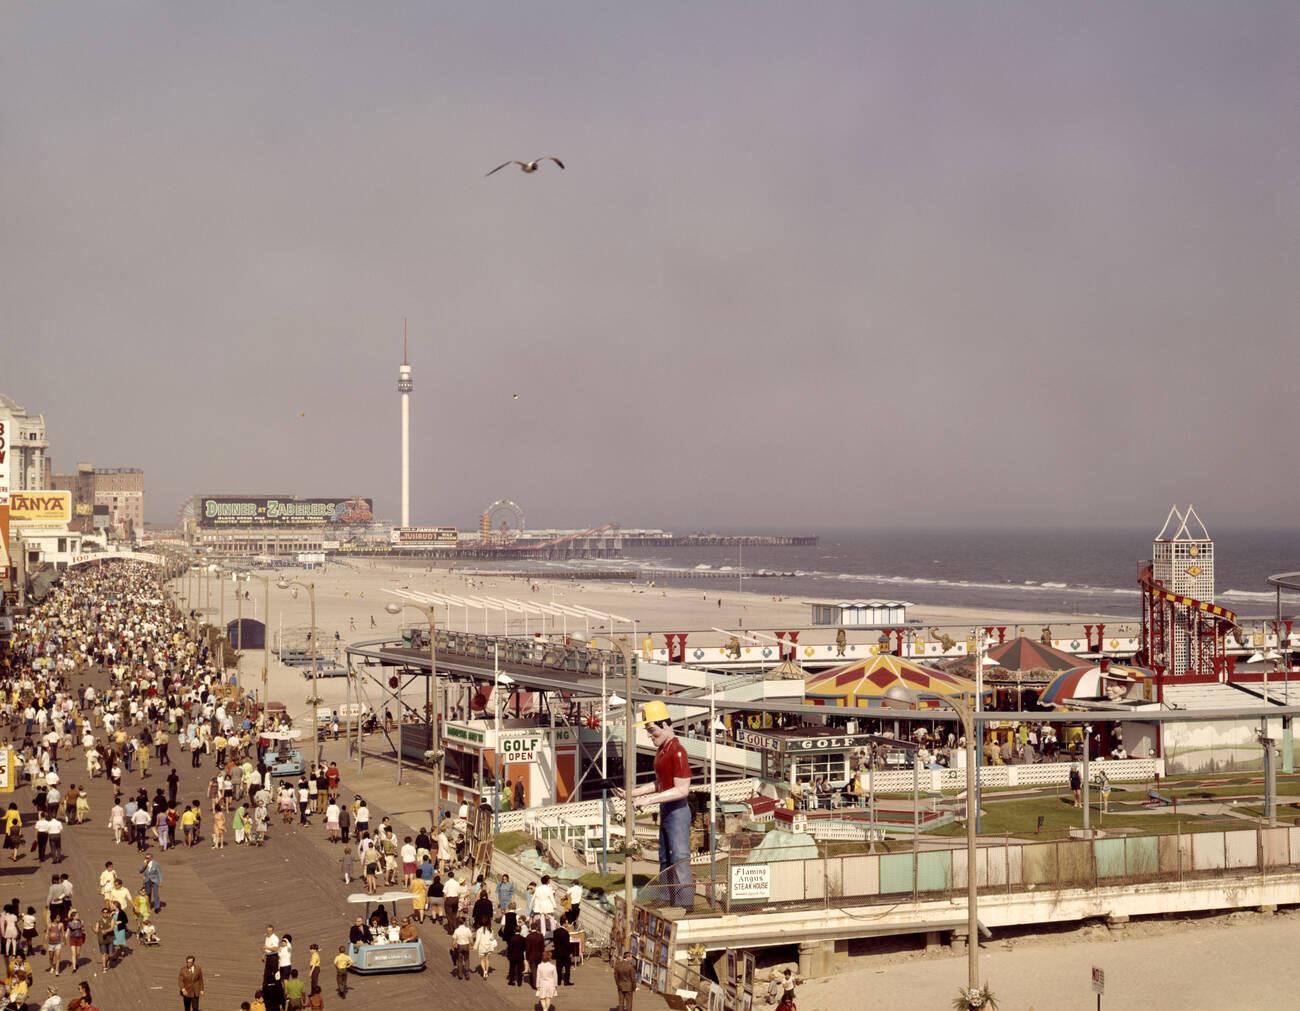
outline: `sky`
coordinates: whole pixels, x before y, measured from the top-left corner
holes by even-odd
[[[398,363],[407,319],[413,368],[412,522],[472,527],[490,501],[516,500],[531,527],[640,526],[788,531],[929,526],[1158,526],[1171,504],[1193,502],[1210,526],[1294,526],[1297,452],[1291,407],[1300,359],[1300,80],[1300,4],[1157,3],[148,3],[5,3],[0,16],[0,391],[45,416],[57,471],[79,462],[145,469],[147,519],[166,523],[196,492],[373,496],[380,517],[400,516]],[[562,157],[534,173],[483,173],[509,158]]]

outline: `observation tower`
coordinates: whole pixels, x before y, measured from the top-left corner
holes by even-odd
[[[398,389],[401,400],[401,527],[406,528],[410,526],[410,412],[409,403],[413,385],[412,368],[408,361],[407,323],[404,319],[403,350],[403,359],[399,369]]]

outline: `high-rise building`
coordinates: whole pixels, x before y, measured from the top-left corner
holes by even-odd
[[[5,484],[3,477],[7,472],[7,491],[37,491],[48,487],[49,469],[45,423],[42,414],[32,414],[7,396],[0,394],[0,423],[4,440],[0,444],[0,484]]]
[[[75,473],[54,475],[53,487],[71,492],[75,528],[88,531],[99,526],[118,536],[131,537],[144,531],[143,508],[144,484],[143,471],[137,468],[117,468],[99,469],[88,463],[78,463]]]

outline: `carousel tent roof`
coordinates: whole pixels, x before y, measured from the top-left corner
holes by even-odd
[[[1052,646],[1023,636],[1019,636],[988,650],[988,656],[1005,669],[1019,671],[1040,669],[1045,670],[1065,671],[1078,666],[1078,658]]]
[[[996,676],[999,671],[1016,672],[1038,672],[1049,673],[1067,670],[1079,665],[1079,658],[1047,644],[1020,636],[986,650],[987,660],[996,662],[985,666],[985,676]],[[941,664],[944,670],[968,677],[974,674],[975,658],[971,654]]]
[[[884,705],[886,701],[908,703],[919,708],[935,708],[940,704],[937,700],[918,698],[919,693],[927,692],[945,695],[974,695],[976,685],[969,680],[889,654],[881,654],[819,673],[805,681],[805,694],[808,699],[829,701],[838,705],[855,706]]]
[[[787,659],[778,666],[764,671],[765,679],[770,680],[788,679],[793,680],[804,679],[808,674],[794,659]]]
[[[1105,698],[1106,694],[1105,681],[1118,682],[1139,682],[1154,678],[1154,674],[1149,670],[1132,666],[1111,663],[1104,667],[1098,664],[1077,666],[1058,675],[1043,692],[1039,699],[1040,705],[1060,705],[1070,698],[1085,699]]]

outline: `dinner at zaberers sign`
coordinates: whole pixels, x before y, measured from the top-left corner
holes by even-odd
[[[498,753],[504,763],[536,763],[536,753],[542,739],[535,735],[521,735],[507,736],[503,735],[498,741],[497,747]]]

